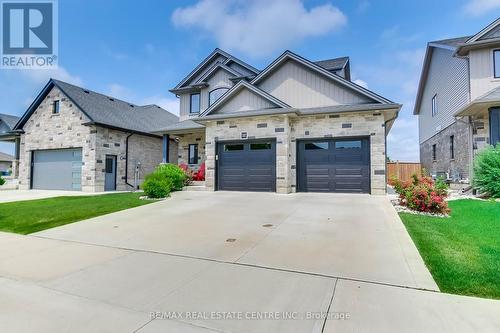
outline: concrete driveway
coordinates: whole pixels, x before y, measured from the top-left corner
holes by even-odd
[[[108,194],[114,192],[92,192],[92,193],[77,191],[49,190],[16,190],[0,190],[0,203],[30,200],[41,199],[63,196],[74,196],[95,195]]]
[[[374,332],[469,331],[496,332],[500,326],[500,301],[448,295],[433,291],[437,288],[397,216],[385,197],[357,195],[311,194],[277,195],[272,194],[180,192],[168,200],[49,230],[27,237],[0,232],[0,326],[16,332],[89,332]]]

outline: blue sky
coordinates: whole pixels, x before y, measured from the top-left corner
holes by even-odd
[[[208,0],[186,1],[149,0],[144,2],[117,0],[59,0],[59,68],[55,70],[0,70],[0,112],[21,115],[51,76],[139,104],[156,103],[178,114],[178,100],[168,91],[217,46],[262,69],[287,48],[311,60],[319,60],[346,55],[350,57],[353,80],[384,96],[405,105],[388,138],[389,156],[393,159],[418,161],[418,132],[416,118],[412,114],[413,105],[426,43],[432,40],[474,34],[500,15],[500,0],[397,1],[369,0],[306,1],[294,0]],[[12,153],[12,146],[0,143],[0,150]]]

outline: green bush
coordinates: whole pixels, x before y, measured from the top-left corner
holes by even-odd
[[[0,186],[5,184],[6,181],[5,180],[1,175],[0,177]]]
[[[495,148],[491,146],[478,153],[475,158],[474,167],[474,172],[473,185],[482,192],[486,193],[495,198],[500,198],[500,144],[497,144]]]
[[[165,177],[158,173],[154,172],[147,176],[142,186],[145,193],[149,198],[163,198],[168,197],[173,187],[173,183],[171,179]]]
[[[158,174],[165,178],[169,178],[172,182],[173,186],[172,190],[182,190],[182,189],[188,180],[186,173],[178,166],[174,164],[162,164],[157,167],[154,173]]]

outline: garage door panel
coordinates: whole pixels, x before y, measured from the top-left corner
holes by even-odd
[[[276,155],[275,142],[271,140],[267,141],[248,141],[240,142],[220,143],[218,146],[217,181],[219,190],[252,191],[275,191],[276,183]]]
[[[33,151],[33,157],[32,180],[32,189],[61,190],[81,190],[81,183],[82,155],[81,148],[76,149],[63,149],[49,150]]]
[[[358,139],[330,139],[327,144],[323,141],[299,141],[298,148],[298,181],[299,191],[327,192],[352,192],[356,193],[360,192],[369,193],[369,140],[366,138]]]

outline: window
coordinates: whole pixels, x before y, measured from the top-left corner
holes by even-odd
[[[327,150],[328,148],[328,142],[311,142],[305,144],[305,150]]]
[[[436,144],[432,145],[432,160],[435,161],[436,161]]]
[[[267,142],[265,143],[254,143],[250,144],[250,149],[253,150],[267,150],[271,149],[271,143],[267,143]]]
[[[437,113],[438,112],[437,107],[437,94],[435,94],[432,98],[432,117],[434,117]]]
[[[454,159],[454,135],[453,135],[451,136],[450,137],[450,159]]]
[[[55,114],[59,114],[60,110],[60,102],[58,100],[53,102],[53,108],[52,113]]]
[[[188,164],[197,164],[198,162],[198,144],[189,144],[188,153]]]
[[[339,141],[335,142],[335,148],[338,149],[360,149],[362,144],[360,140],[357,140],[353,141]]]
[[[200,111],[200,93],[190,94],[190,113],[199,113]]]
[[[500,78],[500,50],[494,50],[493,53],[493,66],[494,78]]]
[[[219,88],[212,90],[209,94],[209,106],[210,106],[214,103],[223,95],[230,89],[228,88]]]
[[[225,144],[224,147],[224,151],[239,151],[244,150],[244,145],[242,144]]]

